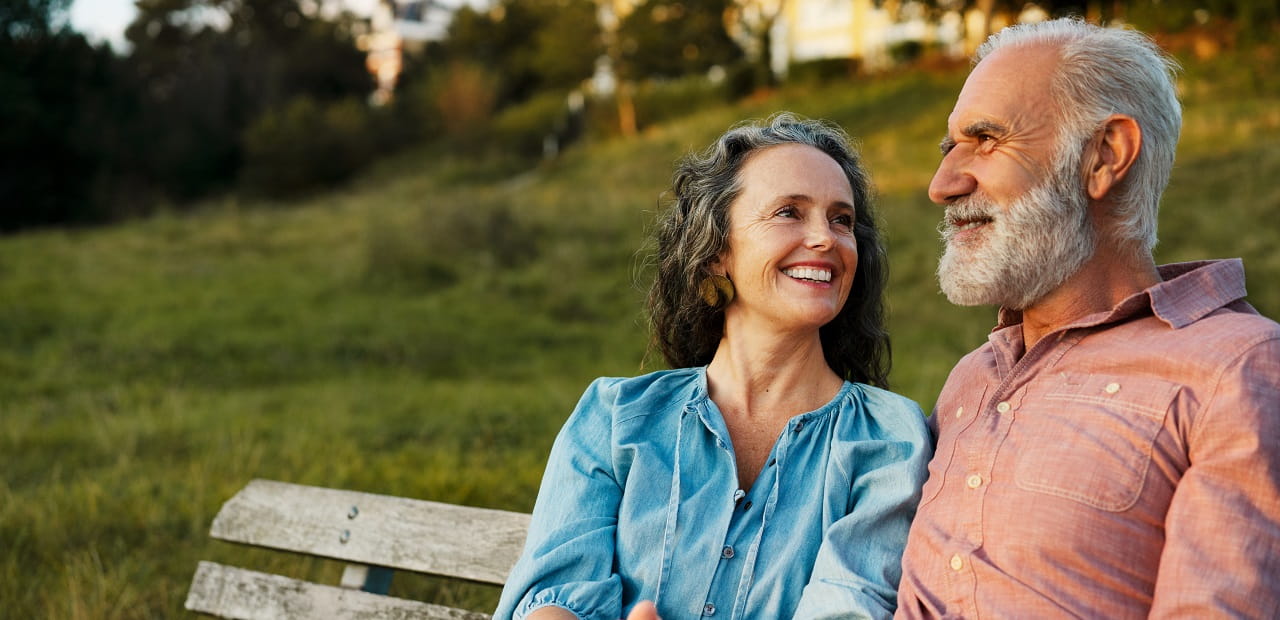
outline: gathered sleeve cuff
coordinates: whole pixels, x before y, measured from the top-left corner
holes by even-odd
[[[522,620],[537,609],[549,606],[563,608],[583,620],[617,620],[620,614],[601,613],[606,609],[621,609],[621,588],[620,579],[615,575],[602,582],[579,582],[555,585],[535,592],[528,592],[517,604],[512,616],[514,620]]]
[[[615,620],[621,616],[622,584],[615,570],[616,534],[622,487],[612,461],[614,380],[598,379],[589,387],[555,440],[543,477],[522,556],[506,581],[495,619],[523,618],[536,609],[552,605],[564,608],[580,618]]]

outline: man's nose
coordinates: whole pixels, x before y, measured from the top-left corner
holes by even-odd
[[[943,157],[936,172],[932,179],[928,190],[931,201],[941,205],[948,205],[956,200],[973,192],[976,188],[976,180],[965,168],[962,163],[960,153],[954,150]]]

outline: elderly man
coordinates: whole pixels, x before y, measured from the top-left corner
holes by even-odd
[[[945,384],[933,414],[939,442],[905,552],[898,617],[1280,617],[1280,327],[1246,304],[1242,263],[1236,259],[1155,266],[1156,207],[1173,163],[1182,118],[1171,77],[1173,64],[1149,39],[1136,31],[1099,28],[1074,19],[1008,28],[986,42],[949,118],[941,163],[928,191],[932,200],[946,207],[943,231],[946,247],[938,271],[942,289],[953,303],[1000,305],[999,322],[984,345],[961,360]]]

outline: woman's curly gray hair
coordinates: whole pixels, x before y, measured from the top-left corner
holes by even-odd
[[[742,190],[740,171],[753,152],[777,145],[794,143],[812,146],[830,156],[841,167],[852,189],[855,208],[854,235],[857,243],[858,263],[850,296],[838,316],[819,331],[827,364],[844,379],[885,387],[891,361],[883,298],[887,277],[887,262],[872,203],[872,189],[869,176],[845,131],[833,124],[781,112],[764,120],[744,122],[728,130],[703,152],[687,155],[676,166],[671,189],[672,203],[659,215],[656,231],[656,276],[648,295],[648,312],[654,345],[673,368],[708,365],[723,334],[723,310],[710,307],[700,299],[699,283],[712,273],[710,267],[727,248],[730,206]]]

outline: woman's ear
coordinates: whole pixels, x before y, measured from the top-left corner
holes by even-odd
[[[725,266],[727,255],[727,249],[725,252],[711,261],[707,266],[707,272],[713,275],[724,276],[728,277],[728,276]]]
[[[1142,146],[1142,131],[1136,120],[1127,115],[1115,114],[1107,119],[1095,140],[1091,142],[1086,158],[1089,163],[1086,172],[1086,186],[1089,197],[1096,201],[1102,201],[1115,186],[1127,175],[1137,158]]]

